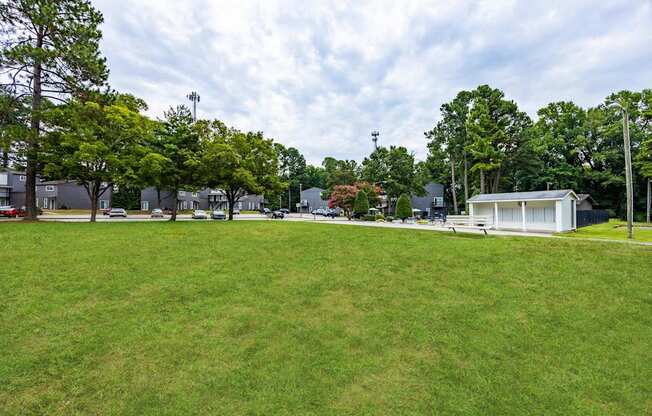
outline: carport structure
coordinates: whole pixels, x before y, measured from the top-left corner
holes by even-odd
[[[483,194],[474,196],[468,200],[470,216],[486,217],[493,220],[493,228],[498,229],[540,232],[562,232],[576,230],[576,202],[578,198],[573,190],[553,190],[551,191],[517,192],[511,193]]]

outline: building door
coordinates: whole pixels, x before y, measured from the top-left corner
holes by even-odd
[[[141,201],[141,211],[149,211],[149,201],[143,200],[145,201]]]
[[[109,209],[109,201],[107,200],[100,200],[99,202],[99,206],[101,210],[104,210]]]

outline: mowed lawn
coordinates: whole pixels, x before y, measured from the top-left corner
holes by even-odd
[[[627,240],[627,223],[624,221],[611,219],[610,222],[579,228],[576,232],[560,234],[565,237],[586,238],[591,238],[617,240]],[[640,242],[652,242],[652,224],[639,223],[635,223],[633,229],[633,241]]]
[[[422,414],[501,415],[651,414],[652,410],[652,247],[563,239],[480,237],[421,231],[301,223],[240,221],[233,223],[214,222],[91,224],[0,224],[4,244],[0,256],[0,414],[97,415],[412,415]]]

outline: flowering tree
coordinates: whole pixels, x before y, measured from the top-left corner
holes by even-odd
[[[354,202],[358,192],[358,188],[354,185],[336,185],[333,189],[328,204],[329,208],[339,208],[343,209],[346,215],[349,220],[351,219]]]

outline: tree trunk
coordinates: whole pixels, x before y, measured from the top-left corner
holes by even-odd
[[[40,111],[42,96],[42,65],[38,59],[33,67],[33,87],[32,106],[31,123],[30,127],[31,131],[27,144],[26,184],[25,196],[26,212],[26,220],[37,220],[36,191],[36,183],[38,155],[38,144],[40,133],[40,124],[41,118]],[[42,49],[43,45],[43,36],[41,28],[37,32],[36,49]]]
[[[9,152],[8,150],[3,148],[2,159],[2,165],[5,169],[6,168],[9,166]]]
[[[455,164],[455,160],[451,155],[450,159],[451,167],[451,191],[453,200],[453,204],[454,214],[457,215],[458,211],[458,204],[456,190]]]
[[[647,184],[647,194],[646,215],[646,222],[649,223],[651,222],[652,199],[652,179],[648,179]]]
[[[157,208],[161,209],[161,190],[158,186],[156,189],[157,195]]]
[[[483,169],[480,169],[480,193],[483,194],[485,193],[485,173]]]
[[[172,213],[170,219],[170,221],[176,221],[177,216],[178,196],[178,190],[175,188],[173,191],[173,202]]]
[[[226,191],[226,193],[228,204],[228,220],[231,221],[233,220],[233,212],[236,198],[235,197],[235,192],[230,191]]]
[[[99,186],[96,184],[91,184],[92,187],[90,191],[91,209],[91,215],[90,222],[94,223],[96,220],[97,210],[98,206],[99,192]]]
[[[468,201],[469,197],[468,186],[468,163],[466,155],[466,153],[464,153],[463,160],[464,167],[463,168],[463,184],[464,188],[465,208],[465,212],[468,213],[468,203],[465,201]]]
[[[492,193],[498,193],[499,189],[499,185],[501,177],[501,171],[499,168],[496,172],[495,178],[494,179]]]

